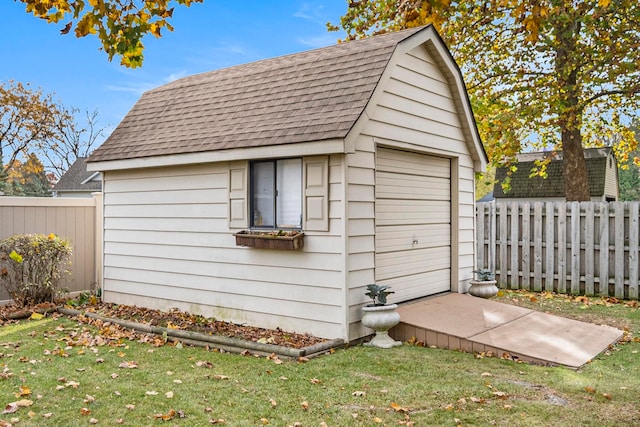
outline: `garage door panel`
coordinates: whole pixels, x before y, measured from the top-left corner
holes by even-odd
[[[392,173],[381,171],[376,175],[376,184],[381,185],[390,185],[404,187],[431,188],[439,185],[442,189],[449,189],[450,177],[442,177],[422,176],[398,173]]]
[[[377,157],[376,186],[376,243],[375,274],[376,282],[393,286],[395,292],[393,301],[403,301],[449,290],[451,285],[451,204],[450,159],[382,148],[378,148]]]
[[[382,148],[378,151],[383,155],[379,155],[377,159],[377,169],[394,173],[424,175],[446,177],[450,177],[450,159],[433,156],[429,156]],[[424,168],[426,163],[429,168]]]
[[[448,247],[435,247],[431,248],[396,252],[381,254],[376,258],[376,280],[383,280],[431,271],[446,269],[450,267],[450,259]]]
[[[411,249],[421,249],[442,246],[448,246],[450,243],[450,224],[433,224],[429,225],[388,226],[378,226],[377,233],[379,238],[378,242],[377,251],[381,253]]]
[[[428,202],[412,204],[408,203],[395,203],[392,201],[382,201],[378,200],[376,208],[376,224],[379,226],[407,225],[450,224],[450,203],[446,202]]]
[[[405,276],[387,280],[380,282],[382,284],[391,286],[395,292],[389,297],[390,301],[397,302],[405,301],[422,297],[426,294],[430,295],[438,293],[445,292],[450,290],[450,276],[449,269],[443,269],[434,271]]]

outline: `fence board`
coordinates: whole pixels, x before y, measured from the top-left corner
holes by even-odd
[[[517,286],[519,279],[519,255],[520,249],[518,224],[519,226],[519,209],[518,204],[510,204],[511,212],[510,236],[511,248],[511,264],[510,268],[511,276],[510,287]]]
[[[625,244],[624,239],[625,232],[624,221],[624,204],[620,202],[611,203],[615,209],[614,220],[614,225],[615,241],[614,245],[615,249],[615,273],[614,277],[615,283],[615,298],[624,298],[624,248]]]
[[[97,222],[96,199],[37,198],[19,197],[0,197],[0,240],[16,234],[36,233],[45,234],[53,233],[70,241],[73,247],[73,254],[71,258],[71,276],[62,283],[62,287],[74,292],[90,290],[99,282],[99,267],[96,262],[102,246],[97,240],[101,233],[96,232]],[[0,301],[8,301],[9,297],[4,289],[0,289]]]
[[[544,287],[545,291],[553,291],[554,287],[555,253],[554,254],[555,246],[554,227],[555,213],[554,204],[548,201],[545,205],[545,256],[546,260],[545,265],[545,274]]]
[[[588,203],[584,206],[586,207],[585,224],[585,232],[584,236],[585,244],[585,254],[584,258],[585,262],[585,295],[595,295],[595,271],[594,273],[595,265],[595,241],[594,226],[595,218],[594,203]]]
[[[600,262],[599,287],[599,295],[604,296],[608,296],[609,294],[608,288],[609,278],[609,222],[609,207],[608,203],[600,203],[600,236],[599,240]]]
[[[479,266],[493,269],[502,287],[541,291],[551,290],[565,293],[610,296],[621,298],[639,299],[640,289],[640,202],[525,202],[494,202],[478,205],[476,221],[479,225],[477,245]]]
[[[534,267],[533,290],[538,291],[542,291],[542,252],[543,238],[542,229],[543,219],[542,215],[543,211],[543,203],[537,201],[534,205]]]
[[[639,215],[640,213],[639,204],[635,203],[630,203],[629,224],[629,299],[638,299],[638,286],[639,274],[638,257],[640,241],[639,224]]]
[[[522,214],[521,218],[522,222],[522,271],[521,275],[522,279],[521,281],[523,289],[530,289],[530,251],[531,247],[530,230],[530,218],[531,212],[529,202],[522,203]],[[516,283],[512,283],[512,289],[518,289],[518,284]]]

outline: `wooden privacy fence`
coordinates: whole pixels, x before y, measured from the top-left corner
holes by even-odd
[[[639,212],[640,202],[492,202],[476,204],[477,264],[479,268],[488,268],[494,271],[501,287],[537,291],[553,291],[562,293],[609,296],[628,299],[639,299],[639,251],[640,247]]]
[[[87,291],[101,284],[102,219],[102,193],[95,193],[92,199],[53,198],[0,197],[0,240],[15,234],[37,233],[44,234],[53,233],[70,241],[73,247],[73,253],[71,261],[71,275],[61,286],[71,292]],[[0,302],[7,302],[9,297],[4,288],[0,286]]]

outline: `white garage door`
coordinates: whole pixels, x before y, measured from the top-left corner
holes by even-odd
[[[451,168],[450,159],[378,147],[377,153],[376,184],[376,248],[375,273],[376,283],[391,285],[394,291],[393,302],[399,302],[450,290],[451,272]]]

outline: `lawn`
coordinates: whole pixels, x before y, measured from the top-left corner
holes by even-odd
[[[20,426],[115,425],[146,426],[202,426],[216,424],[232,426],[278,426],[463,425],[534,426],[538,425],[615,426],[640,424],[638,401],[640,393],[640,308],[609,300],[565,298],[549,294],[506,293],[500,300],[571,317],[628,328],[627,343],[617,345],[579,371],[558,367],[544,367],[446,350],[406,345],[387,350],[355,346],[307,361],[291,361],[247,355],[235,355],[177,345],[158,345],[158,340],[147,342],[108,325],[95,328],[59,315],[0,326],[0,395],[6,408],[0,422]]]

